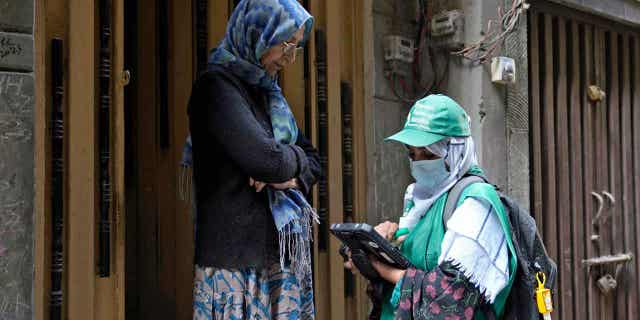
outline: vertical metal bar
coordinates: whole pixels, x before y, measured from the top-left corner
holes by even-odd
[[[99,9],[100,17],[100,54],[99,77],[99,126],[98,130],[99,140],[99,151],[100,155],[99,164],[99,176],[100,210],[99,251],[98,272],[100,277],[108,277],[110,274],[110,253],[111,249],[110,240],[110,232],[111,228],[110,213],[112,197],[111,179],[110,175],[111,153],[111,74],[111,70],[112,10],[112,0],[101,0]]]
[[[326,59],[326,40],[324,30],[317,29],[316,34],[316,43],[317,91],[318,125],[319,130],[318,141],[318,149],[320,156],[320,162],[322,171],[318,187],[319,197],[319,214],[320,224],[318,228],[318,248],[322,251],[326,251],[328,246],[328,217],[329,195],[327,175],[328,173],[328,124],[327,101],[327,76],[326,72],[327,68]]]
[[[612,254],[622,253],[625,249],[624,224],[623,210],[624,204],[622,197],[623,182],[622,178],[623,172],[621,171],[622,163],[622,153],[621,120],[620,116],[622,108],[622,75],[621,64],[622,60],[621,43],[621,34],[613,32],[611,36],[611,64],[610,68],[611,78],[611,96],[612,100],[609,113],[610,155],[610,187],[608,191],[619,201],[615,208],[610,210],[612,231]],[[616,299],[613,305],[614,313],[616,319],[626,319],[626,300],[627,290],[615,290]],[[625,70],[629,65],[624,65]]]
[[[352,121],[353,117],[352,112],[353,108],[352,89],[351,85],[347,82],[342,81],[341,84],[341,107],[343,123],[342,132],[343,139],[342,144],[342,151],[343,155],[342,159],[343,175],[343,198],[344,216],[343,218],[345,222],[354,222],[353,205],[354,184],[353,175],[353,136]],[[355,284],[355,279],[352,273],[345,271],[345,294],[348,298],[354,296]]]
[[[196,31],[196,58],[197,68],[196,72],[204,71],[207,65],[208,49],[208,23],[207,19],[208,13],[208,0],[196,0],[195,9]]]
[[[631,57],[631,36],[628,34],[622,34],[622,44],[620,54],[621,60],[619,64],[619,69],[621,72],[621,85],[622,99],[620,115],[621,143],[621,165],[620,174],[622,178],[622,193],[624,216],[623,218],[624,244],[623,252],[635,252],[635,243],[634,238],[635,232],[633,214],[634,209],[633,176],[633,170],[632,127],[631,94],[632,90],[631,79],[632,64]],[[624,306],[627,315],[633,315],[638,313],[638,307],[636,303],[638,292],[637,280],[635,285],[631,285],[624,301]],[[630,277],[625,279],[634,279],[630,271],[635,269],[636,259],[629,262],[627,271],[624,275]]]
[[[597,190],[604,190],[608,188],[609,174],[609,170],[608,155],[610,142],[608,133],[607,116],[609,110],[610,100],[609,88],[611,84],[608,71],[610,54],[609,53],[609,47],[610,33],[606,31],[603,27],[596,26],[595,30],[595,49],[596,80],[607,94],[606,99],[598,103],[595,119],[596,123],[596,135],[595,139],[596,157],[596,186]],[[611,229],[609,224],[605,224],[600,229],[600,240],[598,244],[599,255],[604,255],[611,254]],[[600,314],[598,319],[611,319],[613,314],[612,303],[611,298],[605,296],[598,291],[599,302],[598,306]]]
[[[168,98],[168,52],[169,48],[168,19],[168,0],[159,0],[157,8],[157,17],[158,39],[157,43],[158,57],[157,63],[158,75],[158,84],[159,117],[159,126],[158,130],[160,147],[165,150],[170,146],[169,135],[169,121]]]
[[[594,145],[595,161],[594,165],[595,175],[595,181],[594,190],[602,190],[606,185],[607,180],[605,174],[607,170],[606,161],[606,157],[608,138],[606,134],[605,124],[607,104],[604,100],[595,104],[594,118]],[[607,88],[606,76],[604,76],[605,68],[605,33],[601,27],[595,25],[594,30],[594,42],[593,46],[594,50],[594,76],[593,81],[596,83],[606,92]],[[607,311],[606,303],[606,299],[599,290],[594,290],[594,294],[593,298],[595,309],[597,313],[593,318],[600,319],[605,319]],[[595,250],[595,254],[600,255],[604,255],[609,253],[605,248],[606,228],[601,228],[600,233],[600,241],[596,243]]]
[[[618,83],[617,70],[614,71],[614,67],[617,63],[617,34],[609,29],[602,29],[605,34],[603,43],[604,59],[604,69],[603,76],[607,85],[607,90],[605,88],[607,105],[602,109],[603,113],[603,137],[607,138],[607,142],[602,144],[604,150],[603,172],[605,177],[602,184],[601,189],[607,191],[613,195],[617,195],[617,189],[615,183],[615,177],[614,173],[617,166],[617,151],[619,148],[619,143],[616,136],[615,128],[617,125],[618,93]],[[614,243],[616,229],[614,215],[608,212],[607,217],[601,224],[605,232],[603,232],[603,242],[601,242],[605,249],[606,254],[615,254]],[[611,313],[607,312],[609,318],[613,317],[615,306],[615,301],[609,297],[607,300]]]
[[[632,80],[631,85],[632,96],[631,101],[632,105],[631,109],[633,122],[636,125],[632,125],[632,133],[633,167],[633,173],[632,171],[634,190],[633,194],[634,208],[634,218],[633,220],[635,228],[635,252],[636,258],[640,253],[640,188],[640,126],[637,125],[640,121],[640,36],[636,35],[633,39],[632,51],[630,55],[632,59],[630,67]],[[636,268],[630,272],[635,273],[636,277],[640,277],[640,263],[636,260],[635,264]],[[640,301],[640,293],[634,301],[629,302],[637,305]],[[637,288],[640,285],[636,279],[634,286]]]
[[[568,116],[569,112],[568,105],[567,48],[567,23],[564,17],[557,17],[554,27],[554,73],[556,81],[555,108],[556,156],[556,181],[557,185],[556,222],[558,233],[559,248],[558,253],[558,265],[561,294],[559,298],[559,313],[563,319],[573,319],[573,300],[571,268],[571,257],[573,246],[571,240],[571,219],[564,216],[571,213],[570,189],[569,140]]]
[[[557,217],[556,212],[556,165],[555,154],[556,148],[554,119],[555,121],[554,100],[554,60],[553,62],[554,51],[552,16],[547,13],[544,16],[543,50],[544,66],[542,70],[543,86],[543,99],[541,108],[542,120],[541,134],[543,135],[542,140],[542,161],[543,182],[544,224],[544,238],[546,242],[549,254],[554,260],[559,261],[556,220]]]
[[[584,213],[585,251],[587,257],[595,256],[595,251],[593,243],[589,239],[593,231],[591,225],[594,210],[593,205],[593,200],[589,195],[594,189],[596,173],[595,174],[594,137],[594,120],[596,116],[595,111],[595,104],[590,101],[586,93],[586,88],[594,83],[595,74],[594,53],[594,46],[593,25],[584,25],[581,37],[581,64],[583,72],[581,87],[582,105],[583,149],[582,157],[584,164],[584,168],[583,172],[584,178],[583,190],[584,198]],[[595,318],[597,314],[597,298],[598,293],[592,275],[587,273],[585,279],[587,286],[586,297],[587,315],[590,320]]]
[[[353,145],[352,122],[352,92],[351,85],[346,82],[341,82],[341,101],[343,125],[343,129],[342,133],[343,139],[343,194],[344,216],[345,222],[354,221],[353,212]]]
[[[614,195],[615,199],[620,199],[621,176],[619,172],[620,168],[620,154],[621,150],[620,127],[620,120],[619,116],[620,108],[620,85],[619,56],[619,34],[615,32],[610,32],[607,51],[609,52],[607,74],[610,89],[606,96],[610,98],[607,119],[607,133],[609,137],[609,150],[608,154],[609,158],[609,188],[603,189]],[[612,254],[622,253],[623,247],[622,213],[618,204],[615,209],[609,212],[611,238],[610,249]],[[614,305],[613,309],[618,309]]]
[[[303,77],[305,82],[305,94],[304,117],[305,125],[305,136],[311,139],[312,135],[312,124],[311,126],[312,118],[312,107],[310,98],[311,94],[310,85],[311,79],[310,46],[308,46],[304,51]]]
[[[303,53],[303,77],[305,84],[305,97],[304,114],[305,128],[305,136],[311,140],[312,134],[312,113],[311,108],[312,108],[310,96],[311,96],[310,84],[311,82],[311,59],[310,61],[312,46],[310,45],[311,41],[307,41],[308,43]],[[305,0],[302,2],[304,8],[309,12],[311,12],[311,9],[309,5],[309,0]],[[313,207],[313,197],[310,197],[311,203]]]
[[[532,194],[531,207],[538,227],[541,234],[544,229],[543,222],[544,222],[542,210],[543,205],[542,170],[542,154],[541,150],[542,146],[541,119],[541,105],[542,89],[544,85],[541,81],[541,63],[540,56],[543,48],[540,43],[540,34],[543,30],[541,23],[540,14],[536,11],[529,12],[529,49],[530,89],[530,99],[531,103],[530,107],[531,149],[531,161],[532,175],[531,186]]]
[[[64,98],[64,69],[63,40],[54,38],[51,43],[52,88],[51,95],[52,100],[51,117],[51,166],[52,174],[51,196],[52,234],[51,239],[52,248],[50,303],[50,320],[62,320],[63,291],[62,286],[62,280],[64,269],[64,172],[65,165],[64,158],[64,138],[65,134],[63,98]]]
[[[581,58],[580,41],[581,33],[578,23],[574,20],[568,33],[570,49],[568,50],[570,86],[570,99],[568,103],[570,124],[569,130],[570,136],[569,154],[571,159],[571,195],[571,215],[572,241],[574,248],[572,258],[572,270],[581,270],[580,261],[586,256],[584,242],[585,237],[584,228],[584,217],[585,211],[583,205],[585,194],[582,188],[584,184],[576,182],[583,182],[583,161],[582,152],[583,148],[581,114],[590,110],[581,107],[581,87],[581,80],[584,75],[581,68]],[[584,273],[574,271],[572,275],[573,281],[573,303],[575,307],[575,319],[586,319],[586,309],[580,306],[586,306],[586,293]]]

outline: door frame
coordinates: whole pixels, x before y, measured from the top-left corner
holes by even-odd
[[[50,107],[49,43],[53,37],[63,38],[65,45],[65,104],[67,131],[65,146],[66,163],[65,216],[65,256],[63,317],[83,319],[125,319],[125,214],[125,110],[122,79],[124,64],[124,0],[113,0],[112,61],[112,183],[113,187],[111,276],[103,279],[97,276],[98,175],[97,124],[98,87],[97,70],[99,49],[98,0],[35,0],[36,96],[35,126],[36,134],[35,174],[36,178],[35,213],[35,271],[34,299],[37,320],[48,319],[50,272],[51,223],[48,184],[51,178],[48,137],[49,133],[48,114]],[[349,81],[353,89],[354,214],[357,220],[366,221],[366,197],[365,103],[372,98],[372,84],[365,80],[365,75],[370,75],[373,67],[372,28],[372,1],[308,0],[311,13],[316,16],[316,28],[323,28],[327,34],[328,63],[332,66],[328,73],[329,135],[338,142],[342,140],[340,81]],[[353,316],[361,318],[367,313],[366,283],[360,280],[356,282],[357,293],[349,300],[340,293],[344,291],[342,261],[337,252],[337,242],[333,238],[324,257],[316,262],[317,278],[325,284],[316,283],[333,294],[318,298],[318,319],[344,319]],[[171,39],[169,72],[173,77],[172,81],[181,85],[170,85],[169,102],[175,107],[174,114],[186,114],[186,105],[194,73],[193,37],[183,36],[192,33],[193,23],[185,23],[177,26],[168,34]],[[285,93],[294,96],[296,115],[302,111],[302,92],[308,90],[311,112],[308,124],[301,116],[300,123],[311,128],[312,140],[317,144],[316,75],[313,34],[309,42],[309,82],[301,85],[302,67],[283,74]],[[342,145],[334,142],[329,151],[329,178],[332,185],[329,222],[342,222]],[[211,48],[222,38],[231,6],[229,0],[208,0],[208,43]],[[171,0],[169,22],[192,18],[192,0],[186,6],[180,0]],[[186,117],[172,124],[171,143],[181,143],[187,134]],[[171,162],[177,164],[180,159],[180,152],[174,152]],[[176,274],[187,272],[191,270],[176,270]],[[175,211],[187,211],[186,205]],[[73,32],[78,30],[91,30],[95,32]]]

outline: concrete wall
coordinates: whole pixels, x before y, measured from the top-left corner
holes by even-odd
[[[415,1],[381,0],[373,0],[373,13],[371,29],[373,27],[373,67],[370,85],[373,89],[373,104],[364,107],[367,113],[367,159],[368,201],[367,220],[371,225],[386,220],[396,220],[402,213],[402,200],[407,185],[411,182],[410,177],[408,154],[403,146],[397,143],[384,142],[384,139],[399,130],[403,125],[411,105],[401,101],[394,95],[388,82],[385,78],[384,71],[385,66],[383,40],[385,35],[398,34],[414,37],[417,26],[415,22]]]
[[[493,84],[490,80],[490,64],[474,65],[460,58],[452,57],[450,61],[448,80],[442,89],[444,93],[450,96],[463,106],[472,119],[472,134],[474,138],[480,164],[484,169],[493,183],[504,189],[507,184],[507,155],[505,117],[505,107],[506,87]],[[462,10],[465,15],[465,43],[473,43],[479,39],[486,27],[486,21],[496,17],[497,13],[498,1],[494,0],[475,1],[455,0],[448,1],[438,0],[434,6],[434,12],[456,9]]]
[[[20,320],[32,318],[32,292],[34,271],[33,264],[33,248],[34,155],[33,121],[34,115],[33,34],[34,9],[32,0],[0,0],[0,319]]]
[[[529,124],[529,91],[528,58],[528,23],[525,15],[520,21],[515,31],[508,35],[503,45],[502,54],[514,59],[516,63],[517,76],[515,85],[506,86],[505,117],[507,160],[507,183],[505,191],[525,208],[529,208],[530,204],[530,158],[529,153],[530,147]],[[503,0],[506,7],[511,6],[512,0]]]

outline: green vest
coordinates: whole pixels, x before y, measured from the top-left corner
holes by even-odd
[[[441,251],[441,244],[446,231],[443,221],[443,214],[448,192],[439,197],[414,228],[408,235],[401,247],[402,252],[413,264],[416,268],[427,271],[433,270],[437,266]],[[499,196],[492,185],[484,183],[475,183],[466,188],[459,199],[458,206],[468,197],[472,197],[485,200],[491,204],[496,210],[504,232],[505,232],[510,254],[509,259],[509,273],[510,277],[507,286],[499,293],[494,302],[493,307],[496,315],[500,318],[503,312],[506,301],[515,277],[517,262],[514,245],[511,236],[510,223]],[[390,302],[392,292],[387,292],[382,310],[381,320],[394,320],[395,307]],[[484,315],[477,313],[475,319],[484,319]]]

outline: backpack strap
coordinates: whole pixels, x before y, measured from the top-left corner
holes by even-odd
[[[457,205],[462,194],[467,187],[475,183],[485,183],[486,179],[481,176],[471,174],[465,176],[456,183],[449,192],[445,206],[443,214],[443,221],[446,228],[446,223],[452,216],[457,207]],[[492,306],[488,303],[483,303],[478,307],[478,311],[484,314],[486,320],[496,320],[496,316]]]
[[[460,197],[465,189],[472,184],[477,183],[483,183],[487,181],[483,177],[476,175],[467,175],[456,182],[456,183],[449,192],[445,206],[443,214],[443,221],[446,227],[446,222],[450,219],[454,212],[457,207]]]

